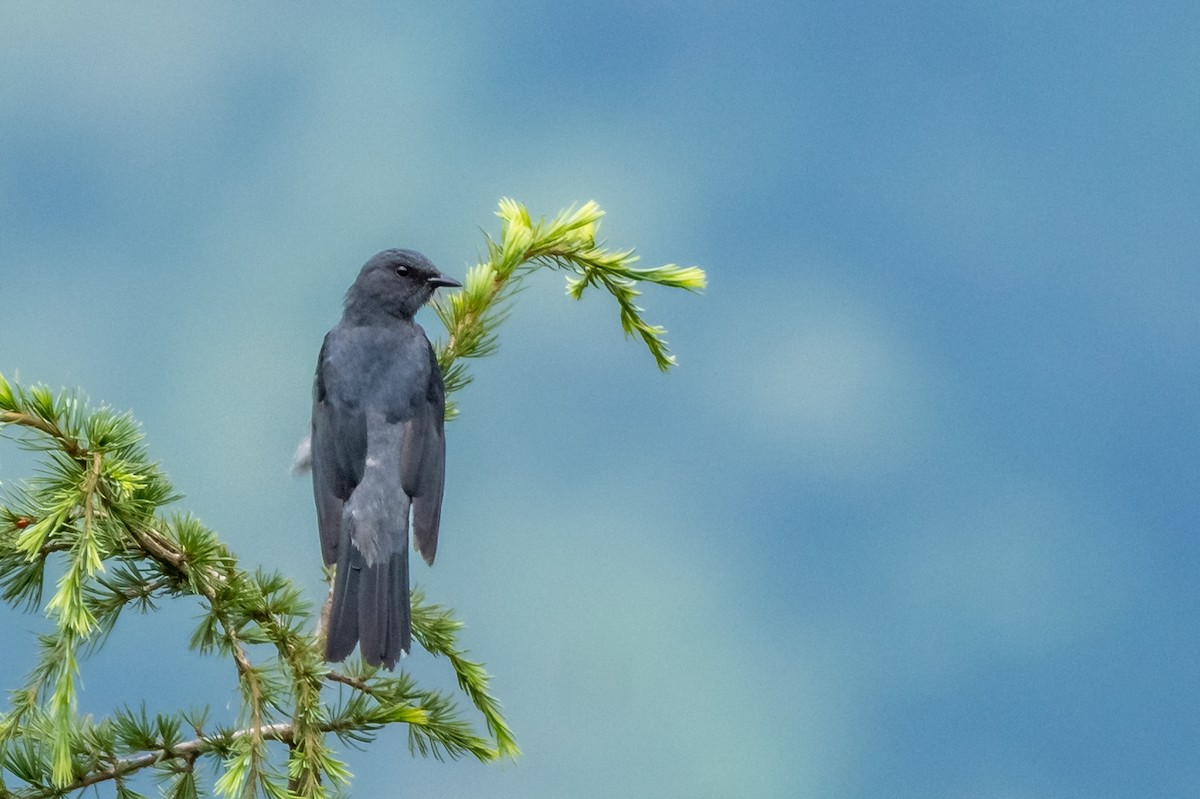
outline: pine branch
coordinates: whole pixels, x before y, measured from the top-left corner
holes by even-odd
[[[239,735],[205,738],[213,745],[179,751],[186,755],[222,756],[226,767],[215,788],[226,796],[279,791],[279,776],[268,771],[265,745],[285,729],[290,753],[287,784],[295,796],[325,796],[322,775],[341,783],[350,777],[324,740],[327,733],[362,741],[386,723],[409,723],[416,752],[455,755],[470,754],[485,762],[516,751],[514,745],[495,746],[474,734],[445,695],[418,690],[406,680],[365,673],[355,680],[369,688],[370,704],[353,703],[334,713],[321,702],[321,689],[331,677],[318,645],[305,630],[309,620],[305,603],[289,580],[270,574],[247,575],[238,568],[235,557],[209,531],[188,517],[162,518],[153,514],[158,502],[129,509],[139,490],[163,499],[174,496],[141,452],[95,449],[79,426],[94,418],[76,406],[68,419],[63,406],[27,412],[29,392],[0,380],[4,423],[36,434],[57,467],[42,484],[17,492],[21,510],[0,505],[0,567],[43,569],[48,556],[59,552],[68,558],[68,571],[49,607],[55,611],[57,634],[42,637],[42,654],[24,689],[14,692],[11,712],[0,718],[0,748],[10,773],[20,774],[36,795],[62,795],[99,782],[116,780],[162,760],[163,753],[123,758],[79,732],[96,728],[74,714],[79,649],[110,630],[125,603],[158,595],[197,597],[210,609],[192,641],[203,652],[219,651],[233,658],[248,721]],[[277,653],[276,666],[255,664],[245,646],[256,643],[272,643]],[[466,683],[483,692],[488,677],[480,670]],[[294,711],[288,722],[269,717],[289,702]],[[189,773],[173,777],[182,786],[192,785]],[[8,592],[10,602],[28,598],[21,592]],[[419,594],[413,612],[424,618]],[[52,457],[56,453],[72,453],[67,462]],[[13,758],[24,752],[23,765]],[[111,577],[104,562],[114,564]],[[452,639],[444,645],[456,653]]]
[[[55,630],[38,638],[39,658],[22,686],[10,694],[10,709],[0,716],[0,797],[60,797],[105,783],[115,783],[118,796],[135,796],[123,780],[150,767],[173,799],[193,799],[201,794],[194,767],[203,758],[218,758],[224,765],[213,787],[225,797],[326,797],[330,787],[348,783],[349,773],[330,748],[329,736],[366,743],[386,724],[408,724],[410,749],[422,755],[476,758],[488,762],[520,753],[489,685],[489,676],[457,641],[463,623],[415,589],[412,596],[413,635],[431,654],[447,658],[461,690],[484,719],[490,738],[481,736],[462,718],[449,695],[420,688],[403,672],[389,676],[356,661],[332,671],[323,659],[323,622],[313,632],[310,606],[296,586],[280,574],[245,571],[216,535],[190,516],[161,514],[179,496],[142,446],[140,429],[130,416],[104,407],[88,409],[74,393],[10,384],[0,374],[0,434],[42,454],[42,468],[33,479],[0,493],[0,599],[22,609],[40,607],[48,563],[64,567],[45,608]],[[633,251],[608,251],[594,239],[602,212],[594,202],[535,223],[521,204],[503,199],[498,213],[503,223],[499,241],[487,240],[488,259],[469,270],[463,290],[446,296],[436,309],[449,334],[437,351],[449,396],[471,381],[465,362],[496,350],[498,327],[527,276],[542,267],[568,271],[568,294],[578,299],[588,286],[603,288],[615,298],[623,330],[643,341],[662,370],[674,364],[661,327],[647,323],[635,301],[643,282],[694,291],[704,288],[704,272],[694,267],[635,268]],[[127,606],[150,611],[160,599],[193,597],[204,609],[190,645],[201,653],[230,657],[243,700],[235,728],[204,733],[204,711],[157,715],[120,710],[98,722],[75,712],[81,660],[102,645]],[[288,745],[287,773],[280,773],[266,754],[271,742]],[[325,686],[336,687],[337,702],[321,698]],[[27,787],[12,790],[4,782],[11,777]]]
[[[660,369],[666,371],[677,363],[668,350],[664,327],[647,323],[635,301],[639,284],[650,283],[697,292],[706,287],[706,274],[699,268],[668,265],[641,270],[632,266],[638,259],[633,250],[611,251],[595,240],[604,211],[593,201],[564,211],[548,222],[543,217],[534,222],[525,206],[508,198],[501,200],[497,214],[503,220],[499,242],[486,238],[488,258],[468,270],[463,288],[435,300],[434,307],[449,336],[436,349],[448,397],[472,382],[463,360],[491,355],[498,346],[496,328],[507,317],[509,301],[519,292],[526,277],[541,266],[568,272],[567,294],[579,300],[587,287],[602,287],[617,300],[622,328],[627,335],[637,335],[650,351]],[[454,403],[448,400],[446,413],[448,420],[458,414]]]
[[[65,435],[52,421],[41,415],[11,411],[1,411],[0,416],[0,426],[12,424],[37,430],[60,443],[64,452],[74,458],[81,459],[86,456],[85,451],[78,448],[77,443]],[[10,402],[12,401],[11,388],[5,384],[0,387],[0,402],[7,395]],[[53,411],[47,415],[53,418]]]
[[[294,735],[294,726],[289,723],[278,723],[259,728],[242,729],[209,737],[200,737],[178,744],[149,751],[139,756],[115,760],[110,766],[91,772],[60,787],[45,786],[31,791],[17,791],[7,794],[14,799],[48,799],[110,781],[118,780],[150,767],[162,766],[174,761],[181,761],[190,765],[201,756],[228,751],[241,741],[249,739],[290,743]],[[334,725],[327,725],[323,732],[336,732]]]
[[[110,501],[121,494],[106,466],[113,454],[93,449],[76,422],[64,414],[65,405],[29,402],[43,391],[15,389],[0,377],[0,398],[4,422],[42,435],[49,452],[70,452],[76,464],[56,463],[65,473],[52,475],[56,488],[50,508],[34,500],[39,491],[26,492],[34,507],[27,515],[0,508],[0,520],[8,520],[15,535],[0,538],[0,563],[18,564],[24,556],[43,568],[47,552],[61,551],[68,556],[68,571],[49,607],[55,614],[57,634],[43,638],[43,654],[25,689],[14,694],[13,710],[0,722],[0,744],[7,745],[28,731],[44,697],[48,703],[43,730],[49,743],[46,783],[58,792],[78,781],[82,742],[72,732],[81,722],[74,714],[77,648],[98,630],[98,617],[109,630],[125,597],[146,596],[160,590],[204,599],[210,612],[193,642],[203,651],[220,650],[233,658],[247,711],[247,735],[237,740],[217,789],[235,795],[256,784],[270,792],[263,768],[265,740],[256,732],[273,728],[266,718],[269,707],[282,706],[280,688],[264,678],[271,672],[251,661],[246,643],[274,643],[295,711],[289,724],[296,795],[321,796],[320,774],[343,780],[347,775],[324,741],[328,718],[319,698],[326,668],[303,629],[308,619],[298,592],[284,579],[268,575],[249,576],[239,570],[230,552],[194,520],[177,517],[173,523],[147,514],[131,514]],[[122,463],[136,465],[135,488],[151,486],[153,468],[140,453],[126,451]],[[142,564],[115,579],[98,577],[106,558]],[[139,588],[120,582],[139,575],[144,579]],[[98,531],[103,523],[106,534],[101,552]],[[83,759],[96,764],[102,759],[89,755]],[[131,473],[118,467],[118,479]]]
[[[489,730],[496,742],[495,755],[515,760],[520,754],[511,730],[502,716],[499,702],[488,691],[490,679],[482,664],[466,659],[467,652],[456,645],[456,636],[462,625],[448,610],[438,605],[425,605],[423,591],[414,587],[412,615],[413,634],[427,651],[436,656],[446,656],[454,670],[460,687],[470,698],[485,719]]]
[[[189,772],[199,758],[211,755],[223,755],[237,748],[239,744],[248,741],[277,742],[292,745],[298,736],[295,723],[281,722],[260,727],[221,731],[210,735],[201,735],[186,741],[165,743],[151,731],[144,730],[139,733],[150,742],[143,752],[134,756],[118,757],[114,755],[108,763],[75,778],[62,786],[38,785],[28,790],[0,791],[0,796],[13,799],[49,799],[103,783],[122,779],[148,768],[165,768],[176,762]],[[361,722],[353,719],[341,719],[318,724],[318,730],[323,733],[343,734]],[[155,721],[162,725],[163,720],[160,716]],[[124,720],[127,724],[133,717],[128,716]],[[12,769],[12,763],[6,763],[6,768]]]

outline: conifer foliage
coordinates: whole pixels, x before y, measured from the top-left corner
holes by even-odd
[[[368,743],[386,724],[406,724],[412,752],[437,758],[471,756],[486,762],[520,755],[482,665],[468,658],[458,639],[462,624],[448,608],[427,601],[419,588],[411,594],[413,636],[430,654],[446,659],[464,698],[484,722],[482,731],[465,718],[453,695],[420,687],[407,673],[376,671],[355,657],[342,664],[326,664],[313,604],[281,573],[245,568],[217,535],[194,517],[170,508],[179,498],[160,466],[145,451],[139,426],[130,415],[105,407],[88,407],[77,393],[16,384],[0,377],[0,436],[38,453],[40,470],[21,484],[7,484],[0,500],[0,598],[13,608],[46,613],[54,630],[28,642],[37,649],[37,662],[22,684],[13,687],[0,721],[0,799],[67,796],[106,784],[122,799],[136,797],[132,775],[148,771],[165,797],[188,799],[214,792],[225,797],[323,797],[349,782],[350,772],[332,742]],[[522,282],[541,267],[568,272],[568,294],[578,299],[587,288],[604,289],[616,300],[622,330],[641,339],[663,371],[675,364],[660,327],[647,323],[635,301],[643,282],[696,291],[704,288],[705,274],[696,267],[635,268],[633,251],[609,251],[594,238],[603,211],[593,202],[535,222],[520,203],[500,201],[501,238],[487,241],[487,259],[469,270],[464,286],[436,304],[447,335],[436,347],[449,396],[470,383],[469,360],[495,351],[498,328]],[[228,659],[241,699],[234,724],[214,722],[206,708],[151,714],[143,707],[122,707],[99,719],[77,713],[86,656],[103,645],[125,610],[151,611],[169,597],[193,601],[200,612],[190,645],[200,653]],[[446,416],[458,413],[450,401]]]

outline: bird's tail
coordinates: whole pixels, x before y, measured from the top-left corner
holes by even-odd
[[[393,669],[401,654],[410,651],[411,641],[407,538],[406,523],[400,535],[383,538],[399,545],[365,552],[358,544],[362,539],[379,540],[363,531],[355,529],[354,513],[348,512],[343,516],[342,539],[334,585],[333,601],[327,628],[326,661],[341,661],[352,653],[356,643],[360,643],[362,656],[371,665]]]

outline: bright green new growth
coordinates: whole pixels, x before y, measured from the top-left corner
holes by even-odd
[[[105,407],[89,409],[73,394],[11,384],[0,375],[0,429],[14,432],[18,443],[43,454],[40,474],[0,496],[0,600],[29,611],[42,605],[48,564],[63,568],[44,609],[55,630],[38,638],[39,659],[23,685],[10,693],[10,710],[0,715],[0,799],[64,796],[111,781],[118,797],[138,797],[125,780],[148,768],[167,798],[192,799],[208,792],[196,770],[205,761],[219,760],[222,769],[212,788],[223,797],[324,797],[351,777],[328,743],[330,734],[345,742],[366,743],[386,724],[407,723],[411,751],[437,757],[471,755],[485,762],[520,754],[481,664],[467,659],[457,639],[462,625],[447,608],[427,603],[420,589],[412,591],[412,634],[429,653],[447,658],[462,692],[484,719],[489,738],[477,734],[445,693],[421,689],[403,670],[392,676],[354,661],[326,665],[311,607],[290,580],[277,573],[244,570],[212,531],[190,516],[162,512],[178,495],[141,445],[141,431],[131,417]],[[604,287],[617,299],[623,330],[641,337],[663,370],[674,364],[659,327],[646,324],[634,302],[641,281],[697,291],[704,286],[704,273],[696,268],[632,269],[633,251],[609,252],[594,243],[601,211],[593,202],[535,225],[522,205],[503,199],[498,212],[504,222],[499,243],[487,239],[489,260],[470,269],[464,287],[436,306],[449,337],[437,348],[449,395],[470,382],[462,359],[485,356],[497,347],[496,331],[521,280],[540,265],[571,271],[567,292],[577,299],[588,286]],[[173,597],[193,597],[203,612],[191,640],[192,649],[230,659],[242,696],[235,728],[210,722],[206,709],[148,715],[145,709],[121,708],[100,721],[76,713],[81,659],[102,645],[127,607],[144,613]]]
[[[604,212],[594,201],[562,212],[548,223],[543,218],[534,223],[525,206],[508,198],[501,199],[497,214],[503,221],[500,240],[487,239],[488,260],[469,269],[462,289],[434,302],[436,312],[450,335],[437,349],[448,396],[471,382],[462,359],[482,357],[495,351],[497,344],[495,328],[506,318],[509,300],[518,292],[524,279],[539,266],[569,271],[567,294],[579,300],[588,286],[605,288],[617,301],[624,333],[641,337],[663,372],[677,362],[667,349],[664,327],[647,324],[641,316],[642,309],[635,304],[638,283],[651,283],[698,292],[706,286],[706,275],[700,268],[669,265],[644,270],[632,267],[638,259],[633,250],[611,251],[596,242],[596,233]],[[458,413],[452,402],[447,403],[447,419]]]

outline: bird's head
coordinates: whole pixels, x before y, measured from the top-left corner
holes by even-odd
[[[391,315],[411,318],[422,305],[428,302],[438,287],[459,287],[461,283],[443,274],[423,255],[413,250],[389,249],[377,254],[366,263],[346,296],[347,311],[383,311]]]

